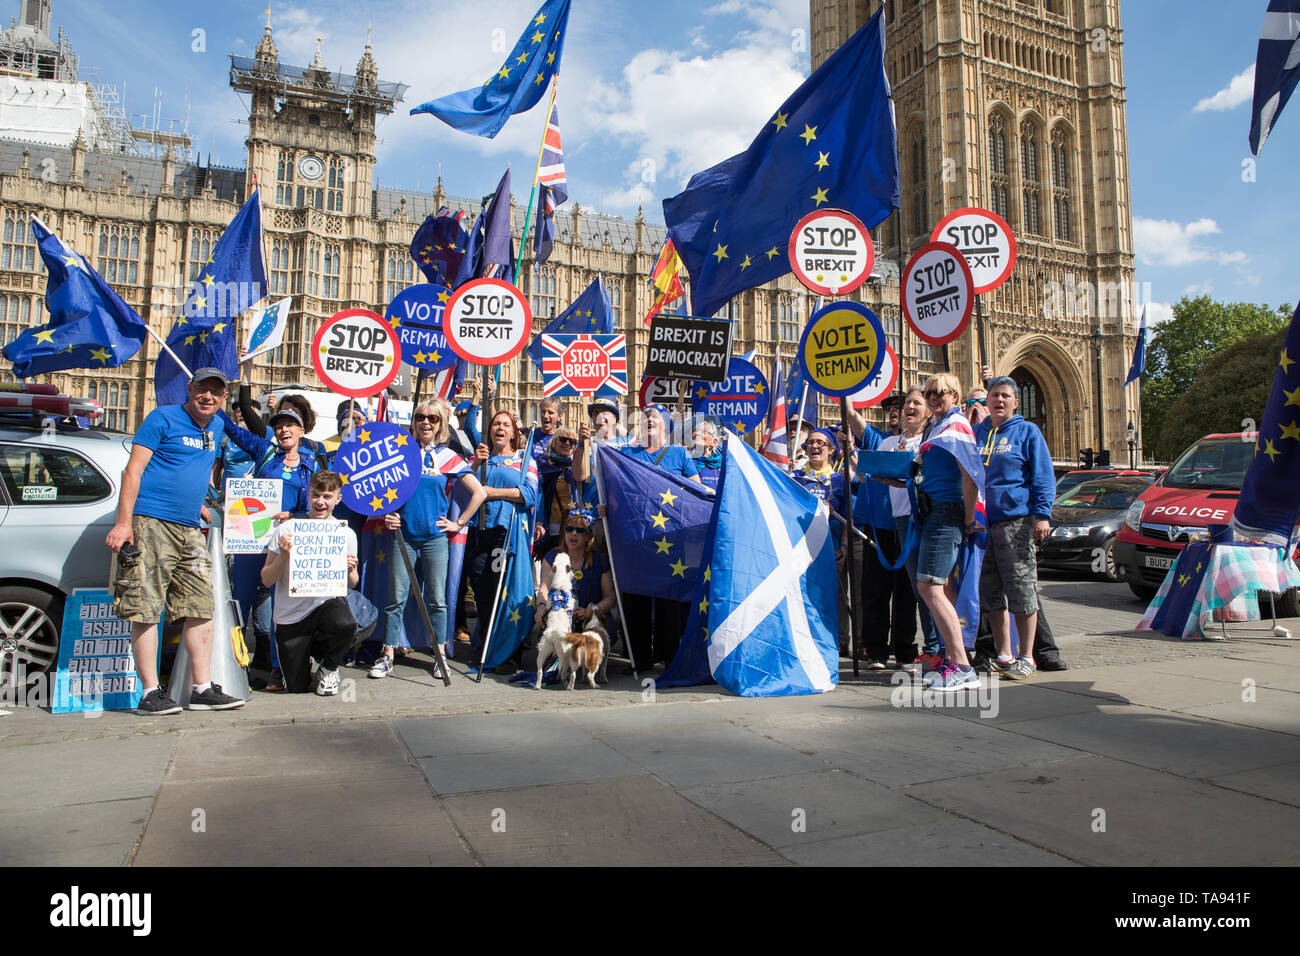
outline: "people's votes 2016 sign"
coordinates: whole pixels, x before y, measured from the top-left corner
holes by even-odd
[[[847,396],[859,390],[879,372],[885,356],[885,336],[879,319],[871,310],[856,302],[834,302],[819,309],[811,316],[798,346],[798,354],[812,387],[823,394],[836,397]]]
[[[619,396],[627,393],[626,336],[619,334],[546,334],[541,336],[543,384],[545,397],[584,396]]]
[[[289,562],[289,594],[294,597],[341,597],[346,595],[348,588],[348,538],[346,522],[331,519],[324,520],[296,519],[287,525],[287,531],[292,539]]]
[[[384,317],[397,332],[400,341],[403,360],[413,366],[427,370],[438,370],[454,366],[458,357],[447,341],[443,331],[443,316],[445,307],[451,296],[450,290],[440,284],[426,283],[412,286],[399,292],[388,305]]]
[[[281,479],[227,478],[225,489],[225,517],[223,529],[224,553],[229,554],[261,553],[272,537],[276,516],[281,510],[282,489],[283,483]]]
[[[652,317],[646,364],[642,375],[693,380],[714,383],[724,381],[731,350],[732,321],[728,319],[709,319],[662,315]]]
[[[399,508],[416,491],[422,471],[418,447],[409,433],[396,424],[385,422],[373,422],[355,429],[340,445],[335,455],[334,466],[343,483],[342,500],[353,512],[368,516],[385,514]]]
[[[973,278],[966,259],[956,247],[946,242],[931,242],[917,250],[905,267],[902,280],[902,310],[908,323],[923,341],[936,345],[946,344],[957,338],[968,325],[974,301]]]
[[[750,362],[738,357],[731,357],[727,371],[727,377],[723,382],[712,385],[697,381],[692,392],[692,404],[695,415],[716,418],[724,425],[744,436],[765,421],[771,398],[766,379],[760,370]]]
[[[397,374],[401,358],[401,347],[396,332],[377,314],[367,309],[350,309],[338,312],[319,327],[313,338],[311,356],[317,375],[330,390],[349,397],[365,397],[382,391]]]
[[[65,713],[104,710],[125,710],[137,707],[141,697],[141,689],[132,654],[130,623],[115,616],[113,612],[113,593],[105,589],[78,589],[66,600],[60,637],[59,656],[51,701],[52,713]]]
[[[1016,242],[1011,229],[1004,219],[989,210],[973,207],[955,210],[936,225],[931,236],[931,242],[947,242],[956,247],[968,264],[972,277],[975,293],[980,294],[996,288],[1008,279],[1016,262]]]

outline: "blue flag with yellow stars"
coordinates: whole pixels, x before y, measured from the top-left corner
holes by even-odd
[[[1154,614],[1149,622],[1150,629],[1172,636],[1182,637],[1195,599],[1199,592],[1210,562],[1211,541],[1202,541],[1186,545],[1180,553],[1175,565],[1167,574],[1168,588],[1162,587],[1162,593],[1152,603],[1153,608],[1159,602]]]
[[[510,172],[508,167],[493,195],[484,201],[483,208],[469,232],[459,269],[449,287],[455,289],[466,282],[477,278],[490,277],[513,283],[515,276],[515,259],[510,217],[511,203]]]
[[[119,366],[139,350],[147,333],[145,324],[138,314],[122,300],[88,262],[66,245],[33,215],[32,228],[47,271],[46,305],[50,315],[50,323],[25,330],[3,349],[3,356],[13,363],[15,375],[19,378],[76,368],[102,368]]]
[[[447,95],[412,108],[410,114],[431,113],[454,128],[476,135],[492,138],[502,129],[511,115],[531,109],[543,95],[552,76],[559,72],[570,0],[548,0],[540,8],[498,70],[481,87]]]
[[[444,205],[436,214],[427,216],[413,237],[410,248],[410,254],[429,282],[450,286],[458,274],[468,241],[468,233],[464,224],[467,214],[463,211],[452,211]]]
[[[262,247],[261,210],[258,190],[255,190],[218,240],[191,285],[183,308],[167,338],[167,343],[191,372],[204,367],[216,367],[233,380],[238,378],[238,359],[236,339],[236,321],[239,315],[264,297],[268,289]],[[164,351],[158,355],[155,373],[156,402],[159,406],[183,403],[187,397],[188,378],[173,358]]]
[[[1300,306],[1298,306],[1290,325],[1274,376],[1269,397],[1257,438],[1254,456],[1248,468],[1231,524],[1234,535],[1270,542],[1280,547],[1288,544],[1300,509]]]
[[[714,502],[712,493],[705,486],[626,455],[609,446],[600,444],[596,449],[600,497],[607,507],[606,530],[618,584],[624,592],[679,601],[689,601],[699,577],[701,557]]]
[[[840,47],[779,109],[745,152],[695,176],[684,192],[663,202],[666,225],[690,274],[693,315],[715,315],[734,295],[790,272],[787,250],[791,233],[801,216],[818,209],[838,208],[854,214],[870,229],[885,219],[900,203],[897,144],[890,89],[883,63],[885,28],[880,11],[856,34]]]
[[[526,351],[537,369],[542,370],[542,353],[541,336],[545,334],[612,334],[614,330],[609,297],[599,275],[568,309],[550,321],[534,339]]]

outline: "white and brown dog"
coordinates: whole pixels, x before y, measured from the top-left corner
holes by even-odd
[[[584,631],[567,633],[564,643],[564,651],[560,665],[562,677],[567,672],[567,689],[573,689],[579,668],[585,668],[588,683],[594,690],[597,686],[595,676],[599,672],[603,683],[604,677],[604,667],[607,661],[609,641],[609,636],[594,604],[587,608],[589,614]]]
[[[547,598],[548,609],[545,626],[537,650],[537,674],[535,689],[540,689],[546,662],[553,653],[559,659],[562,678],[565,673],[564,667],[567,655],[565,644],[572,630],[573,598],[570,558],[566,553],[560,552],[554,557],[550,588]]]

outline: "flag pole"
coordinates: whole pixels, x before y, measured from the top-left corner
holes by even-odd
[[[845,592],[846,601],[849,611],[850,654],[852,659],[852,670],[854,678],[859,676],[859,668],[855,605],[853,592],[856,576],[856,564],[853,553],[853,543],[851,539],[848,546],[847,559],[848,585]],[[850,447],[853,441],[848,422],[848,397],[840,397],[840,406],[843,428],[847,440],[843,455],[844,486],[846,519],[848,529],[853,532],[857,531],[853,521],[852,478],[850,463]],[[864,423],[864,427],[870,427]]]
[[[618,581],[613,552],[611,551],[609,558],[610,568],[616,596],[616,601],[619,609],[620,623],[628,656],[632,669],[634,680],[639,680],[627,618],[623,609],[621,591]],[[603,473],[597,448],[594,444],[591,450],[594,461],[594,471],[597,483],[598,494],[601,502],[607,502],[603,479]],[[608,524],[607,516],[600,519],[605,526],[606,543],[609,541]]]
[[[152,327],[145,323],[146,330],[159,344],[164,351],[177,363],[180,368],[189,379],[193,379],[193,373],[157,332]]]
[[[545,116],[542,136],[539,145],[537,160],[524,226],[521,236],[517,261],[522,261],[522,250],[527,239],[533,206],[536,195],[541,162],[545,147],[547,133],[553,109],[558,83],[558,71],[552,76],[551,91]]]

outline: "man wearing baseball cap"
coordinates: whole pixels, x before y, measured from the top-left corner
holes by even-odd
[[[224,426],[217,414],[226,400],[228,379],[219,369],[208,367],[197,369],[188,385],[188,399],[183,405],[161,406],[148,414],[134,437],[130,458],[122,475],[116,521],[105,542],[117,556],[114,614],[131,623],[131,645],[143,692],[137,713],[147,716],[179,713],[181,709],[160,687],[157,671],[158,623],[165,606],[172,621],[183,620],[183,637],[195,680],[188,703],[191,710],[223,710],[243,707],[243,701],[226,695],[209,679],[213,632],[212,568],[206,543],[199,530],[201,511]]]

